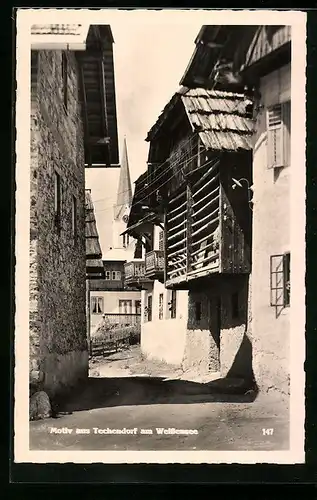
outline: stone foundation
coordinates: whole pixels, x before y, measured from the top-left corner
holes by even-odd
[[[43,388],[51,398],[56,394],[63,393],[64,391],[76,386],[88,378],[88,351],[72,351],[66,354],[60,355],[53,353],[46,355],[42,363],[43,377],[44,375]]]

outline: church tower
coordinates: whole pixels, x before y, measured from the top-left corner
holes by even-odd
[[[124,137],[123,147],[121,161],[120,173],[117,191],[117,199],[114,208],[113,233],[113,248],[120,249],[131,249],[134,241],[126,235],[121,236],[121,233],[125,230],[132,202],[132,189],[128,157],[126,137]]]

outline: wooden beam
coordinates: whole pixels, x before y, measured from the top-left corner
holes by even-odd
[[[89,132],[87,108],[87,102],[86,98],[85,85],[83,69],[82,60],[78,59],[80,78],[81,84],[81,88],[83,100],[83,108],[84,106],[83,113],[84,128],[85,134],[85,141],[84,141],[87,152],[87,163],[90,168],[92,166],[92,162],[91,149],[89,145]]]
[[[187,227],[186,254],[186,258],[187,256],[186,265],[186,272],[190,272],[190,271],[192,267],[192,258],[191,254],[192,250],[192,238],[193,216],[193,207],[192,209],[193,204],[192,187],[190,182],[188,182],[187,187]]]
[[[106,137],[109,135],[109,131],[107,111],[106,98],[106,84],[105,80],[104,67],[103,55],[102,53],[102,58],[99,62],[99,64],[100,86],[102,109],[102,126],[103,136]],[[108,142],[106,149],[106,162],[110,163],[110,150],[111,146]]]

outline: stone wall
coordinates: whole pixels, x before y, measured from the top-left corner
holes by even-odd
[[[211,304],[209,295],[207,290],[202,287],[202,291],[196,291],[192,290],[189,292],[188,315],[186,346],[183,362],[183,369],[192,369],[201,373],[205,373],[210,371],[215,372],[220,371],[220,365],[219,350],[215,336],[211,332],[215,333],[214,316],[211,316]],[[200,320],[196,317],[196,305],[200,304],[201,315]]]
[[[252,346],[249,336],[247,319],[249,304],[248,275],[226,276],[221,275],[208,280],[197,289],[189,291],[189,314],[185,356],[182,365],[187,369],[191,368],[201,373],[212,372],[220,372],[220,376],[240,377],[249,379],[253,378],[252,363]],[[237,294],[238,315],[233,314],[232,303],[234,293]],[[197,307],[201,308],[200,320],[197,316]]]
[[[39,383],[50,395],[77,382],[88,375],[85,305],[85,180],[83,141],[83,132],[78,95],[78,78],[75,54],[67,51],[68,67],[68,93],[67,112],[64,107],[62,91],[62,51],[40,51],[32,55],[32,111],[31,134],[31,180],[30,283],[30,354],[31,382]],[[60,235],[56,229],[54,219],[54,175],[55,171],[60,175],[62,188],[61,209],[61,224]],[[77,200],[77,239],[72,236],[72,205],[73,195]]]

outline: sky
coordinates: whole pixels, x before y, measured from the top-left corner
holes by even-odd
[[[179,82],[185,71],[195,47],[194,41],[201,27],[201,23],[179,24],[152,24],[130,23],[128,30],[126,25],[117,22],[111,24],[114,40],[114,57],[117,112],[120,154],[121,154],[123,138],[126,135],[132,183],[146,168],[148,145],[145,140],[148,131],[156,121],[160,113],[179,86]]]
[[[130,171],[133,191],[136,178],[147,169],[148,143],[144,141],[148,132],[157,119],[163,109],[177,89],[195,48],[195,39],[201,27],[202,22],[195,22],[176,24],[130,22],[128,26],[120,21],[113,21],[111,25],[114,41],[114,62],[117,114],[120,158],[122,152],[124,136],[126,136]],[[91,168],[86,170],[86,187],[91,189],[100,241],[104,255],[114,245],[113,234],[113,206],[116,200],[119,169],[109,169]]]

